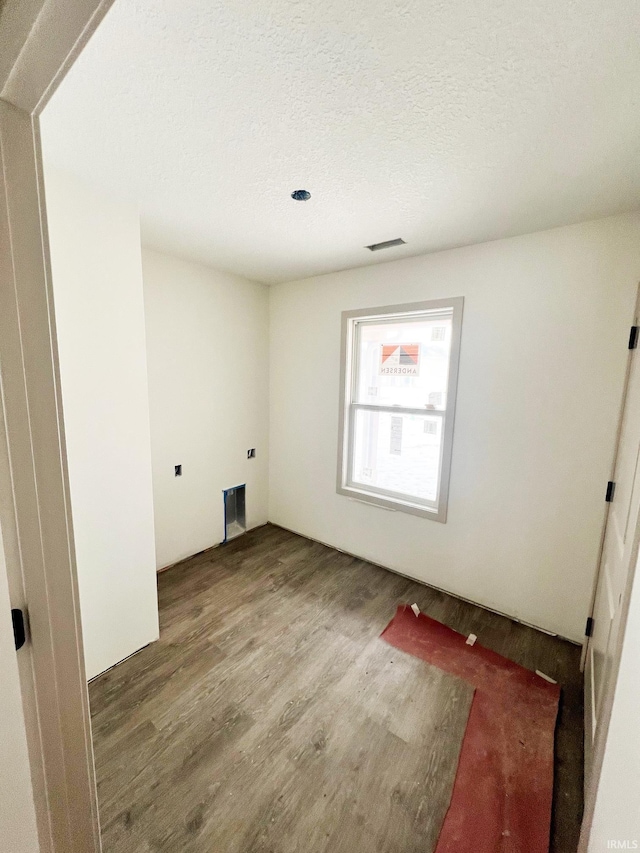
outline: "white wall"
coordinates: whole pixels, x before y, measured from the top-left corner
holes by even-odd
[[[640,268],[640,215],[630,215],[274,286],[271,290],[270,520],[296,531],[575,640],[582,639],[591,592],[604,513],[604,491],[610,470],[627,353],[626,347]],[[340,314],[344,310],[452,296],[465,296],[459,385],[447,524],[358,503],[335,493],[340,363]]]
[[[146,312],[157,559],[158,567],[163,567],[221,542],[224,537],[222,489],[246,483],[248,527],[267,522],[268,426],[268,287],[152,250],[142,250]],[[183,477],[174,477],[174,465],[183,465]],[[256,459],[247,460],[247,449],[256,448]]]
[[[638,803],[640,787],[640,737],[638,733],[638,710],[640,706],[640,569],[636,567],[636,572],[613,706],[589,843],[589,853],[604,853],[611,848],[608,841],[628,842],[627,849],[640,849],[640,810]]]
[[[90,678],[159,637],[155,561],[153,505],[142,274],[138,215],[134,208],[95,193],[70,176],[46,166],[45,177],[55,305],[70,484],[87,673]]]
[[[13,638],[8,587],[1,531],[0,532],[0,672],[1,676],[0,703],[0,849],[17,853],[36,853],[39,849],[37,834],[23,711],[16,655]]]

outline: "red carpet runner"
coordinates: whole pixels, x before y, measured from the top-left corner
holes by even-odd
[[[467,646],[465,637],[423,614],[416,617],[410,608],[401,606],[381,636],[390,644],[472,684],[476,690],[462,747],[452,798],[435,853],[548,853],[553,787],[554,738],[560,688],[545,681],[534,673],[479,645]]]

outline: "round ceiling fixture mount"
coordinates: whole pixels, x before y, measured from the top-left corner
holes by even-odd
[[[311,195],[309,191],[302,189],[293,191],[290,196],[295,200],[300,201],[306,201],[310,199]]]

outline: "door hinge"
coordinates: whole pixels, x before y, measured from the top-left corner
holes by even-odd
[[[612,502],[614,497],[616,484],[612,481],[608,481],[607,486],[605,500],[607,502]]]
[[[593,636],[594,621],[593,617],[588,617],[586,624],[585,633],[585,637],[589,637]]]
[[[22,610],[18,609],[12,609],[11,611],[15,644],[16,651],[25,645],[26,639],[26,630],[24,614]]]
[[[630,350],[637,348],[640,330],[640,326],[632,325],[630,331],[628,347]]]

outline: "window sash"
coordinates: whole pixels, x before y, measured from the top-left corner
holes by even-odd
[[[445,418],[446,414],[446,408],[436,409],[419,408],[405,407],[400,405],[370,404],[364,404],[353,401],[347,404],[350,408],[357,409],[375,411],[381,411],[388,412],[392,414],[403,414],[424,416],[429,417],[433,416]]]
[[[417,323],[424,320],[436,320],[440,319],[453,321],[455,311],[451,308],[429,310],[400,312],[394,315],[388,315],[372,316],[353,320],[351,332],[350,372],[348,388],[349,392],[349,400],[350,404],[367,405],[358,403],[356,398],[360,384],[360,367],[361,331],[363,326],[374,325],[395,325],[405,322],[413,321]],[[450,353],[449,368],[451,363],[451,355]]]
[[[431,509],[437,509],[440,497],[442,477],[442,465],[445,446],[444,427],[445,412],[419,409],[412,409],[395,406],[374,406],[365,404],[349,403],[348,408],[346,470],[344,480],[346,487],[352,490],[361,492],[364,496],[374,494],[389,498],[400,504]],[[379,486],[366,484],[354,479],[355,427],[357,410],[372,411],[383,411],[394,415],[403,414],[425,416],[430,417],[435,414],[443,419],[439,458],[437,491],[435,499],[431,500],[401,492],[385,489]]]
[[[451,319],[454,306],[453,305],[435,309],[422,309],[385,313],[378,315],[374,313],[355,318],[354,322],[354,326],[359,327],[366,325],[380,325],[388,323],[415,322],[426,320]]]

